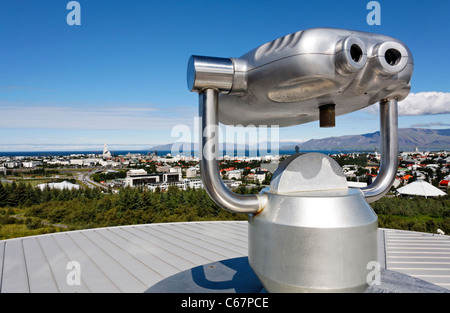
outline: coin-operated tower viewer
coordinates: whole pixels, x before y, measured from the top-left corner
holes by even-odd
[[[297,32],[262,45],[238,58],[226,58],[191,56],[188,63],[187,77],[189,90],[199,94],[199,114],[201,118],[200,163],[204,187],[212,199],[221,207],[232,212],[248,214],[249,230],[249,263],[265,288],[269,292],[363,292],[368,286],[368,277],[372,262],[377,261],[377,216],[368,204],[384,196],[389,190],[396,176],[398,156],[398,141],[397,102],[403,100],[410,91],[410,81],[413,71],[413,58],[408,48],[399,40],[382,35],[339,29],[317,28]],[[318,120],[321,127],[335,127],[335,116],[358,110],[378,102],[380,106],[381,161],[379,174],[373,183],[364,188],[349,188],[342,169],[331,157],[319,153],[295,154],[284,161],[274,173],[270,186],[257,195],[239,195],[231,191],[223,184],[218,169],[218,124],[237,125],[276,125],[286,127]]]

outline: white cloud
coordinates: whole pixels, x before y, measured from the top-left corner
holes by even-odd
[[[398,112],[399,116],[410,116],[425,115],[448,114],[450,113],[450,93],[438,92],[423,92],[419,93],[411,93],[402,101],[398,102]],[[365,109],[366,112],[374,114],[379,114],[378,103]]]
[[[26,144],[4,144],[0,143],[0,151],[4,152],[33,151],[92,151],[100,153],[103,149],[103,143],[91,144],[82,144],[78,143],[66,144],[56,144],[46,143],[36,144],[32,143]],[[137,151],[138,150],[148,150],[157,144],[148,143],[150,144],[108,144],[108,149],[113,152],[123,150]]]
[[[282,143],[292,143],[290,142],[302,143],[307,141],[310,139],[299,139],[293,138],[295,139],[280,139],[279,142]]]
[[[423,93],[411,94],[399,103],[399,115],[427,115],[442,114],[446,114],[450,113],[450,93],[436,92],[421,92]]]
[[[35,106],[23,105],[8,105],[0,105],[1,119],[0,124],[0,128],[48,129],[67,129],[100,130],[137,130],[170,129],[173,125],[180,124],[185,124],[192,121],[192,116],[180,113],[182,110],[171,108],[169,113],[154,106],[132,105],[126,105],[106,107],[105,106],[99,107],[94,105],[81,107],[73,106],[62,106],[40,105]]]

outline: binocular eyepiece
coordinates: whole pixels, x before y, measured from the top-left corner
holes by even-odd
[[[391,76],[400,73],[406,66],[410,55],[406,49],[405,46],[397,42],[391,41],[376,44],[368,51],[368,47],[358,37],[350,36],[339,41],[336,47],[336,61],[335,63],[337,71],[342,75],[348,75],[353,74],[361,70],[368,63],[368,53],[370,56],[369,60],[373,62],[372,66],[374,70],[381,75]]]

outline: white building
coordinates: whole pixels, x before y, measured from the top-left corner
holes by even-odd
[[[266,173],[268,172],[262,171],[258,171],[256,172],[255,173],[254,180],[260,182],[258,183],[262,183],[265,179],[266,177]]]
[[[19,161],[11,161],[7,162],[3,165],[7,168],[15,168],[20,167],[22,163]]]
[[[342,169],[343,169],[344,174],[347,178],[356,177],[356,175],[355,173],[357,172],[358,168],[356,165],[343,165]]]
[[[147,184],[148,189],[154,192],[158,188],[162,191],[166,191],[168,189],[169,185],[168,183],[161,183],[159,184],[157,183]]]
[[[360,188],[367,187],[367,183],[363,182],[359,182],[347,181],[348,185],[348,187],[355,188]]]
[[[129,170],[126,175],[128,177],[143,175],[147,175],[148,174],[146,170],[142,169],[135,169],[133,170]]]
[[[26,161],[22,163],[22,166],[26,168],[35,168],[37,166],[42,165],[42,162],[40,161]]]
[[[236,180],[225,180],[223,181],[226,186],[230,189],[234,189],[238,187],[242,184],[242,181]]]
[[[59,189],[61,190],[66,189],[70,190],[74,189],[78,189],[81,187],[77,184],[73,184],[69,182],[65,181],[58,183],[51,183],[39,184],[35,187],[41,188],[39,189],[44,190],[47,186],[51,189],[56,188],[54,189]]]
[[[126,175],[126,177],[124,183],[125,187],[135,187],[133,186],[149,183],[154,183],[159,182],[159,176],[157,175],[151,176],[153,175],[148,175],[147,171],[143,169],[136,169],[132,170],[129,170]]]
[[[100,160],[101,159],[93,158],[86,158],[88,159],[84,159],[83,166],[94,166],[98,164]]]
[[[84,160],[82,159],[70,159],[69,161],[70,165],[72,165],[83,166],[84,162]]]
[[[185,185],[184,190],[188,188],[186,187],[189,187],[193,189],[195,188],[196,189],[203,188],[203,184],[201,179],[186,179],[184,180],[183,180]]]
[[[181,167],[177,166],[173,167],[170,167],[169,172],[172,173],[180,173],[182,172]]]
[[[197,177],[197,169],[195,167],[191,167],[191,168],[186,169],[186,178],[188,178]]]
[[[170,186],[175,186],[180,189],[182,190],[186,190],[188,188],[194,189],[198,189],[203,188],[203,185],[201,179],[183,179],[183,180],[175,182],[165,182],[148,184],[148,189],[154,192],[158,187],[161,191],[166,191],[169,187]]]
[[[111,160],[105,160],[101,159],[100,158],[99,163],[101,166],[110,167],[115,167],[120,165],[120,162],[118,162]]]
[[[53,160],[44,160],[44,162],[48,163],[46,164],[55,165],[70,165],[70,162],[67,160],[51,159]]]
[[[150,184],[169,183],[173,183],[181,181],[182,177],[182,172],[168,173],[159,173],[149,174],[143,169],[138,169],[136,170],[131,170],[127,172],[127,176],[124,182],[126,188],[127,186],[132,187],[146,185]]]
[[[105,143],[104,146],[102,157],[105,159],[107,158],[111,158],[112,157],[111,153],[108,149],[107,145]]]
[[[422,180],[418,180],[398,189],[397,190],[398,195],[403,196],[411,197],[416,196],[421,196],[426,198],[431,197],[444,196],[447,194],[446,193],[430,184],[429,183]]]
[[[160,166],[156,168],[156,171],[159,172],[170,172],[171,166],[167,165],[163,165],[165,166]]]
[[[230,172],[229,170],[227,174],[228,178],[229,179],[234,179],[238,180],[241,179],[242,173],[240,170],[231,170]]]

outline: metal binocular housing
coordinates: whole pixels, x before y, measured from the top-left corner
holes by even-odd
[[[377,260],[377,217],[368,203],[378,200],[388,192],[396,176],[398,156],[397,119],[397,102],[403,100],[409,93],[414,64],[410,51],[401,41],[387,36],[340,29],[319,28],[300,31],[269,42],[237,58],[226,58],[191,56],[188,65],[187,78],[189,90],[199,93],[199,114],[201,118],[200,162],[203,184],[211,198],[221,207],[232,212],[249,214],[249,263],[268,292],[332,292],[364,291],[368,286],[368,264]],[[321,127],[335,127],[335,116],[358,110],[380,102],[380,124],[381,162],[378,176],[372,184],[361,189],[349,188],[342,170],[336,162],[328,156],[318,153],[296,154],[285,160],[274,173],[270,186],[257,195],[239,195],[232,192],[223,184],[218,169],[218,138],[217,129],[219,122],[228,125],[275,125],[285,127],[319,120]]]

